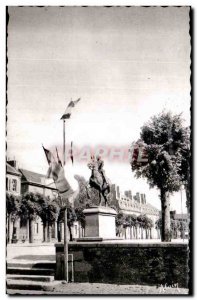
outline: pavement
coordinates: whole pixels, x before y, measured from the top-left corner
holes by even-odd
[[[49,244],[50,243],[32,244],[27,243],[21,244],[23,243],[19,244],[20,243],[16,244],[8,244],[7,247],[6,255],[7,259],[7,262],[18,262],[22,263],[23,261],[27,262],[32,261],[37,262],[41,260],[42,261],[47,261],[47,260],[56,262],[55,255],[55,248],[53,243]]]

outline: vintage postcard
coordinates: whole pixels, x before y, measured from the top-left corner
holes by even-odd
[[[7,294],[46,295],[188,295],[192,293],[192,248],[191,223],[192,219],[191,164],[191,79],[192,73],[191,36],[192,12],[189,6],[175,7],[105,6],[8,6],[6,19],[7,25],[7,55],[6,144],[7,148],[6,157],[6,280]]]

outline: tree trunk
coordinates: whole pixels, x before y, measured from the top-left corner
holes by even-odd
[[[57,222],[57,234],[58,242],[61,242],[61,229],[60,228],[61,224],[58,220]]]
[[[138,226],[136,226],[136,239],[138,239]]]
[[[47,226],[48,224],[47,229],[47,241],[50,242],[51,242],[51,223],[50,225],[47,221]]]
[[[150,228],[150,239],[152,239],[152,228]]]
[[[169,193],[165,192],[161,190],[161,201],[162,219],[161,237],[161,241],[166,242],[170,242],[171,240],[171,236],[170,219],[170,202]]]
[[[47,222],[43,223],[43,242],[46,242],[47,240],[47,223],[45,223]]]
[[[144,230],[141,226],[141,239],[145,238],[144,237]]]
[[[29,221],[29,243],[33,243],[34,241],[34,221],[35,220],[31,219]]]
[[[7,243],[11,243],[11,215],[10,214],[8,215],[7,213]]]
[[[71,227],[69,224],[68,227],[70,235],[70,241],[73,241],[73,239]]]

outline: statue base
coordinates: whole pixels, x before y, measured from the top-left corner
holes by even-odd
[[[84,210],[83,212],[85,216],[85,234],[84,238],[81,238],[80,241],[101,241],[105,239],[110,239],[108,240],[116,239],[116,232],[115,219],[117,212],[113,209],[109,207],[106,207],[101,206],[97,207],[92,207]]]

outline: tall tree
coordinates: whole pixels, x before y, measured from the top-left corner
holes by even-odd
[[[21,198],[12,194],[8,193],[6,193],[6,203],[7,221],[7,241],[10,242],[11,242],[11,239],[13,240],[14,239],[15,229],[15,221],[18,219],[20,211]],[[11,237],[10,239],[11,226],[11,222],[13,222],[12,239]]]
[[[75,210],[76,218],[78,222],[79,220],[79,224],[80,223],[82,228],[84,229],[85,227],[85,216],[83,212],[84,208],[82,207],[76,207]]]
[[[75,207],[79,207],[81,206],[85,208],[86,206],[90,206],[92,204],[90,195],[89,194],[90,192],[88,190],[88,182],[83,176],[75,175],[74,177],[78,182],[79,188],[79,192],[75,200],[75,204],[74,202]]]
[[[161,241],[171,241],[170,218],[170,194],[180,189],[182,183],[182,179],[184,171],[181,169],[183,159],[182,152],[185,146],[185,134],[186,128],[182,126],[183,122],[181,115],[173,115],[169,112],[162,112],[161,114],[152,117],[150,121],[145,124],[141,129],[141,139],[136,143],[145,151],[147,160],[145,163],[133,158],[137,156],[135,152],[131,161],[132,170],[134,171],[137,178],[141,177],[146,178],[151,188],[156,187],[160,190],[161,207],[162,215],[162,220]],[[139,151],[139,147],[135,151],[140,152]]]
[[[57,220],[60,208],[59,207],[59,206],[55,200],[56,199],[52,200],[47,195],[47,197],[41,194],[37,194],[38,210],[38,214],[42,221],[43,225],[43,241],[46,242],[46,241],[50,242],[51,238],[51,227],[53,223]]]
[[[39,194],[37,194],[30,192],[28,192],[24,194],[21,201],[20,210],[20,216],[22,219],[29,220],[29,243],[33,243],[34,239],[33,232],[34,234],[34,227],[33,229],[34,223],[34,221],[39,214],[39,213],[41,209],[38,199],[39,201]]]
[[[71,206],[67,208],[67,224],[70,236],[70,241],[74,240],[73,239],[72,232],[72,228],[74,221],[78,220],[77,219],[77,215],[76,217],[75,209]],[[64,209],[61,209],[58,217],[58,221],[59,223],[63,222],[64,218]]]

